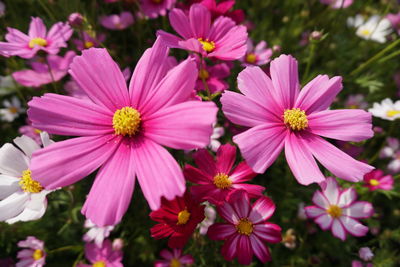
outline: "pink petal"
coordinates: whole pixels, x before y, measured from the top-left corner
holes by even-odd
[[[92,101],[109,109],[113,112],[117,109],[130,105],[128,93],[124,77],[118,65],[113,60],[106,49],[98,48],[91,48],[82,51],[82,56],[76,56],[70,66],[70,70],[69,72],[82,90],[89,96]]]
[[[372,114],[360,109],[346,109],[344,110],[327,110],[315,113],[308,116],[309,128],[308,128],[310,132],[317,135],[321,135],[325,137],[346,141],[353,141],[358,142],[370,138],[374,135],[371,122],[372,118]]]
[[[210,29],[211,19],[211,15],[209,11],[206,7],[201,4],[194,4],[190,7],[189,16],[189,20],[191,29],[194,36],[194,37],[203,38],[207,37],[208,33]],[[187,27],[189,25],[182,25]]]
[[[234,183],[239,183],[248,181],[255,177],[257,174],[248,166],[246,162],[241,162],[230,172],[229,177]]]
[[[202,185],[209,184],[212,182],[213,178],[214,177],[210,176],[202,171],[202,170],[196,168],[190,165],[185,165],[183,172],[186,179],[191,182],[193,183]]]
[[[194,36],[191,30],[191,29],[188,16],[180,9],[174,8],[169,14],[169,20],[172,27],[178,34],[186,39],[188,39]]]
[[[173,34],[169,33],[166,32],[162,30],[158,30],[156,34],[158,38],[160,38],[162,41],[163,45],[170,48],[181,48],[183,47],[179,44],[182,40],[181,38]],[[199,43],[198,40],[197,43]]]
[[[251,246],[250,239],[247,235],[240,235],[238,243],[238,249],[240,252],[241,253],[237,253],[237,256],[239,264],[248,265],[251,263],[253,255],[253,251]]]
[[[325,180],[325,189],[323,189],[323,193],[329,203],[333,204],[337,204],[339,199],[340,189],[340,188],[335,178],[329,177]]]
[[[234,60],[239,59],[245,55],[247,49],[246,42],[248,37],[247,30],[246,26],[239,25],[241,26],[235,26],[220,39],[216,39],[216,49],[212,52],[208,54],[208,57],[214,57],[223,60]],[[215,39],[210,39],[213,40]]]
[[[238,253],[238,243],[240,235],[238,233],[237,235],[233,235],[226,241],[222,247],[221,252],[225,260],[230,261],[234,259]]]
[[[232,186],[233,189],[240,189],[244,190],[248,193],[250,198],[256,198],[264,195],[262,193],[265,189],[265,187],[257,185],[251,184],[242,184],[234,183]]]
[[[151,209],[156,210],[160,208],[161,198],[163,196],[170,200],[178,196],[182,196],[185,190],[185,180],[179,165],[167,150],[149,139],[144,138],[140,142],[134,145],[133,150],[133,159],[137,173],[137,177],[143,193]]]
[[[46,94],[40,98],[35,97],[28,103],[29,107],[28,113],[29,118],[32,122],[32,126],[38,129],[54,134],[74,136],[78,136],[110,134],[114,132],[112,125],[112,118],[113,114],[107,109],[101,106],[97,105],[90,101],[78,99],[73,97],[54,94]]]
[[[41,18],[37,17],[32,17],[31,20],[28,35],[32,38],[38,38],[36,37],[45,38],[46,36],[46,27],[43,22]]]
[[[230,224],[227,224],[218,223],[211,225],[208,229],[207,235],[208,235],[210,239],[215,240],[224,240],[236,233],[236,229],[234,225]]]
[[[315,221],[321,228],[321,229],[325,230],[329,229],[332,225],[333,221],[333,218],[329,215],[326,213],[316,218]],[[337,221],[336,219],[335,221]]]
[[[308,218],[315,218],[321,215],[326,214],[326,210],[319,208],[321,207],[313,206],[309,206],[304,208],[306,214]]]
[[[250,202],[248,195],[245,190],[237,190],[232,193],[228,201],[235,211],[239,218],[247,218],[249,215],[251,209]]]
[[[219,40],[225,36],[231,29],[235,27],[235,22],[231,19],[227,17],[221,16],[214,21],[210,29],[208,36],[206,36],[208,39],[214,41]]]
[[[346,237],[346,233],[344,229],[340,220],[336,219],[334,221],[333,219],[332,230],[332,234],[336,237],[342,240],[343,241],[345,241]]]
[[[251,246],[254,253],[261,262],[266,263],[266,262],[271,260],[271,256],[268,247],[255,235],[251,235],[250,238]]]
[[[354,218],[367,218],[371,217],[374,212],[374,210],[372,204],[368,202],[364,201],[358,201],[346,208],[343,208],[343,214],[345,214],[347,216]]]
[[[279,124],[267,123],[252,128],[244,132],[233,137],[233,141],[238,145],[243,156],[249,166],[257,173],[263,173],[276,159],[280,153],[284,145],[284,139],[286,135],[286,129]]]
[[[269,219],[273,214],[275,210],[275,205],[271,199],[265,196],[258,198],[254,203],[250,212],[249,218],[253,224],[257,224],[265,221]]]
[[[341,192],[338,199],[337,204],[340,207],[346,207],[350,205],[351,205],[355,200],[356,202],[357,194],[354,188],[347,188]]]
[[[73,31],[71,27],[66,23],[60,22],[58,22],[51,27],[47,35],[47,38],[51,40],[57,47],[57,49],[54,54],[58,53],[58,47],[66,47],[66,43],[70,38],[73,33]]]
[[[115,152],[100,169],[93,184],[89,194],[82,209],[82,213],[89,219],[98,226],[114,225],[120,222],[122,218],[129,206],[134,187],[135,177],[135,173],[133,167],[134,162],[132,158],[130,146],[129,147],[122,143]]]
[[[219,173],[229,174],[235,162],[236,158],[236,147],[232,145],[228,144],[226,144],[220,146],[217,152],[216,159],[216,165]]]
[[[218,109],[213,102],[188,101],[183,103],[164,108],[155,113],[148,116],[143,123],[143,130],[145,136],[160,144],[177,149],[192,149],[205,147],[209,142],[213,130],[212,126],[215,122]],[[181,137],[185,135],[185,139]]]
[[[331,203],[328,200],[325,195],[320,192],[321,191],[316,191],[313,196],[312,200],[314,204],[320,208],[325,209],[329,207]]]
[[[367,227],[363,225],[357,221],[349,217],[345,216],[344,216],[340,218],[340,220],[341,222],[346,231],[350,233],[351,235],[359,237],[362,236],[366,235],[368,231],[368,227]]]
[[[29,42],[31,38],[27,35],[16,29],[7,27],[7,33],[5,37],[6,40],[10,43],[17,43],[17,44],[26,46]]]
[[[224,202],[227,194],[229,192],[226,190],[221,190],[217,188],[214,184],[210,183],[206,185],[192,186],[191,186],[190,190],[193,196],[196,200],[200,202],[204,201],[208,201],[214,204],[218,205]]]
[[[233,208],[228,202],[224,202],[224,204],[220,206],[217,207],[218,213],[224,219],[232,224],[236,224],[239,220],[241,217]]]
[[[266,223],[254,225],[253,233],[263,240],[264,240],[270,243],[277,243],[281,242],[282,238],[281,233],[281,229],[278,225],[271,223],[266,222]]]
[[[205,149],[201,149],[196,152],[193,155],[194,160],[196,164],[201,170],[202,171],[207,174],[212,178],[218,173],[214,159],[210,153]]]

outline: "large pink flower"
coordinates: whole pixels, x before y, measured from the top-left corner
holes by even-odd
[[[299,183],[306,185],[315,182],[321,182],[325,180],[315,160],[316,159],[336,176],[351,181],[361,181],[364,175],[373,169],[373,167],[354,159],[319,136],[348,141],[361,141],[373,136],[370,113],[358,109],[338,110],[328,110],[329,106],[336,96],[342,89],[341,77],[334,77],[330,79],[327,75],[319,75],[311,81],[300,91],[300,84],[298,78],[297,62],[292,56],[282,55],[273,61],[270,68],[271,78],[266,75],[259,67],[248,67],[238,75],[238,88],[243,94],[227,91],[221,96],[222,109],[227,118],[236,124],[249,127],[250,129],[233,137],[234,142],[238,145],[245,160],[256,172],[263,173],[275,160],[284,147],[288,164]]]
[[[197,78],[196,64],[191,58],[172,68],[168,62],[168,49],[158,38],[153,47],[147,50],[139,61],[133,74],[128,90],[122,73],[105,49],[91,48],[82,52],[82,56],[76,57],[71,65],[70,73],[80,87],[87,94],[91,101],[53,94],[46,94],[40,98],[35,98],[29,102],[29,117],[34,127],[55,134],[80,137],[56,143],[34,154],[31,167],[32,173],[45,188],[56,188],[72,184],[93,172],[101,166],[82,211],[90,220],[99,226],[113,225],[119,222],[129,205],[134,187],[136,177],[152,210],[159,209],[161,196],[171,199],[185,192],[185,180],[179,165],[163,145],[176,149],[191,149],[207,146],[212,130],[212,125],[216,119],[217,108],[213,102],[188,101]]]
[[[363,236],[368,232],[368,228],[360,223],[357,219],[367,218],[371,217],[374,211],[371,203],[363,201],[356,201],[357,195],[356,191],[353,188],[341,189],[334,178],[330,177],[321,185],[321,191],[315,191],[313,198],[314,206],[305,207],[306,215],[310,218],[314,219],[317,224],[324,230],[331,229],[333,235],[338,238],[344,241],[346,238],[346,233],[359,237],[359,236]]]
[[[237,190],[224,205],[217,207],[219,213],[228,223],[217,223],[212,225],[208,230],[208,236],[214,240],[226,240],[222,248],[222,254],[226,260],[230,261],[237,256],[239,264],[249,265],[251,261],[254,253],[263,263],[272,259],[266,243],[279,243],[281,240],[281,228],[277,225],[266,221],[273,215],[275,209],[275,205],[270,198],[264,196],[260,198],[251,205],[247,193],[242,190]]]
[[[47,33],[46,28],[41,18],[32,17],[29,29],[28,35],[25,34],[14,28],[7,28],[8,32],[5,37],[8,42],[0,42],[0,54],[7,57],[10,56],[19,56],[23,58],[32,58],[38,51],[42,50],[50,54],[57,54],[61,47],[66,47],[67,43],[73,32],[71,28],[67,23],[59,22],[53,25]]]
[[[235,60],[241,58],[246,52],[247,31],[245,26],[237,26],[232,19],[225,17],[218,17],[211,25],[211,13],[206,7],[201,4],[193,4],[190,9],[188,17],[183,10],[174,8],[170,13],[169,18],[171,25],[174,29],[182,38],[160,30],[156,34],[163,36],[168,46],[174,48],[180,48],[199,53],[206,57],[212,57],[224,60]]]

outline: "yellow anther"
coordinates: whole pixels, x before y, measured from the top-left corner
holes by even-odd
[[[136,134],[139,130],[141,121],[140,113],[135,109],[131,107],[125,107],[118,110],[114,113],[113,120],[113,127],[115,131],[115,134],[119,135],[128,136],[132,136]]]
[[[389,117],[393,117],[400,114],[400,111],[398,110],[390,110],[386,112],[386,115]]]
[[[34,38],[30,40],[29,44],[29,48],[34,48],[35,46],[36,45],[44,47],[47,46],[47,41],[45,39],[41,38]]]
[[[84,47],[88,49],[89,48],[93,47],[94,45],[94,43],[90,41],[86,41],[84,44]]]
[[[32,179],[31,175],[31,171],[28,169],[22,172],[22,176],[20,181],[19,184],[23,191],[31,193],[38,193],[42,191],[43,189],[43,188],[40,183]]]
[[[32,255],[32,258],[36,261],[42,258],[44,253],[43,252],[42,250],[38,249],[36,249]]]
[[[188,209],[185,209],[178,213],[178,218],[177,225],[183,225],[187,223],[190,218],[191,214],[186,210]]]
[[[206,69],[202,69],[200,70],[198,75],[200,79],[202,79],[207,80],[209,77],[210,76],[208,71]]]
[[[331,205],[326,209],[328,210],[326,210],[328,214],[332,216],[334,218],[339,218],[342,214],[342,210],[339,206],[335,205]]]
[[[284,116],[283,114],[284,119],[284,123],[289,126],[292,130],[298,131],[306,129],[308,126],[308,120],[305,111],[301,110],[298,108],[294,108],[292,109],[288,109],[284,111]]]
[[[381,183],[379,181],[375,179],[372,179],[369,181],[370,185],[375,186],[377,186]]]
[[[257,57],[254,53],[250,53],[246,55],[246,62],[253,64],[257,61]]]
[[[253,231],[253,223],[249,220],[246,218],[242,218],[236,226],[237,232],[240,234],[249,236]]]
[[[101,261],[97,261],[91,266],[94,267],[106,267],[106,263],[105,262],[100,260]]]
[[[173,267],[181,267],[181,264],[179,260],[175,258],[172,258],[170,262],[170,265],[168,266]]]
[[[198,40],[202,45],[204,50],[209,53],[213,51],[215,48],[215,43],[212,41],[207,40],[209,39],[203,40],[203,38],[198,38]]]
[[[215,186],[221,189],[225,189],[229,188],[232,184],[232,182],[229,178],[229,176],[223,173],[218,173],[218,174],[214,176],[213,182]]]

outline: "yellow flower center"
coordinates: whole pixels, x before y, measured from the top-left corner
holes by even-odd
[[[84,44],[85,48],[90,48],[94,46],[94,43],[90,41],[86,41]]]
[[[215,48],[215,43],[212,41],[207,40],[209,39],[203,40],[202,38],[198,38],[198,40],[202,45],[204,50],[209,53],[213,51]]]
[[[31,171],[28,169],[22,172],[22,176],[20,181],[19,184],[23,191],[31,193],[38,193],[42,191],[43,189],[43,188],[40,183],[32,179],[31,175]]]
[[[284,119],[284,123],[289,126],[292,130],[298,131],[306,129],[308,126],[308,120],[305,111],[301,110],[298,108],[294,108],[292,109],[288,109],[284,111],[284,116],[283,114]]]
[[[254,53],[250,53],[246,55],[246,62],[253,64],[257,61],[257,57]]]
[[[131,107],[125,107],[118,110],[114,113],[113,120],[113,127],[115,131],[115,134],[119,135],[128,136],[132,136],[136,134],[139,130],[141,121],[140,113],[135,109]]]
[[[8,109],[10,113],[15,114],[18,112],[18,108],[14,107],[9,107]]]
[[[152,0],[150,1],[156,4],[160,4],[163,0]]]
[[[42,131],[38,129],[34,129],[34,133],[38,134],[42,133]]]
[[[213,182],[216,187],[221,189],[225,189],[229,188],[232,184],[232,181],[230,180],[228,175],[223,173],[218,173],[218,174],[214,176],[214,178]]]
[[[364,29],[360,31],[361,35],[367,36],[367,37],[371,35],[373,33],[371,31],[367,29]]]
[[[201,69],[199,72],[199,75],[198,73],[199,78],[203,80],[203,79],[206,80],[208,79],[210,75],[209,76],[209,72],[205,69]]]
[[[178,259],[174,258],[172,258],[170,262],[170,267],[180,267],[181,265],[180,261]]]
[[[326,210],[328,214],[332,216],[333,218],[337,218],[341,216],[342,214],[342,210],[339,206],[335,205],[331,205],[326,209],[328,210]]]
[[[97,261],[91,266],[96,267],[106,267],[106,263],[105,262],[100,260],[101,261]]]
[[[188,209],[185,209],[178,213],[178,218],[177,225],[183,225],[187,223],[190,218],[191,214],[186,210]]]
[[[400,111],[398,110],[390,110],[386,112],[386,115],[389,117],[393,117],[400,114]]]
[[[47,41],[45,39],[41,38],[34,38],[30,40],[29,44],[29,48],[34,48],[35,46],[36,45],[44,47],[47,46]]]
[[[253,231],[253,225],[251,221],[250,221],[246,218],[242,218],[236,226],[237,232],[240,234],[249,236]]]
[[[39,249],[36,249],[32,255],[32,258],[36,261],[42,258],[43,256],[43,251]]]
[[[379,181],[375,179],[372,179],[369,181],[370,185],[375,186],[377,186],[381,183]]]

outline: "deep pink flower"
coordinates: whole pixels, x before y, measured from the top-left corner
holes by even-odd
[[[19,257],[19,262],[17,262],[16,267],[40,267],[45,265],[46,253],[44,249],[44,242],[32,236],[28,236],[26,240],[20,241],[18,242],[18,246],[22,248],[27,248],[18,252],[17,257],[18,259]]]
[[[206,89],[203,80],[203,78],[211,94],[224,91],[224,90],[228,89],[229,85],[224,79],[230,76],[230,67],[225,63],[220,63],[213,66],[207,66],[205,61],[202,62],[199,67],[198,79],[197,79],[195,87],[197,91],[205,91]]]
[[[102,42],[104,42],[105,38],[105,34],[98,34],[97,36],[93,36],[90,34],[86,32],[83,32],[81,38],[83,39],[74,39],[72,40],[73,42],[76,46],[78,50],[82,50],[94,47],[99,47]]]
[[[220,16],[224,16],[229,17],[233,20],[238,24],[242,23],[243,22],[245,18],[244,11],[242,10],[232,10],[232,9],[235,4],[235,0],[227,0],[219,1],[219,3],[216,2],[216,0],[204,0],[200,2],[200,3],[208,8],[212,15],[213,20],[219,17]]]
[[[126,12],[122,12],[119,14],[115,14],[107,16],[101,16],[100,19],[100,24],[104,27],[111,30],[121,30],[125,29],[131,25],[133,24],[134,20],[133,15],[129,12],[124,11]]]
[[[260,67],[248,67],[238,75],[238,87],[242,94],[229,91],[225,91],[221,97],[222,109],[226,117],[233,123],[252,128],[233,137],[233,141],[238,145],[245,160],[252,167],[255,172],[262,173],[272,164],[284,147],[287,162],[298,182],[305,185],[315,182],[321,182],[325,180],[314,158],[335,175],[343,179],[351,181],[360,181],[373,167],[352,158],[319,136],[348,141],[361,141],[373,136],[371,121],[371,114],[363,110],[328,110],[331,103],[342,88],[341,77],[334,77],[329,79],[327,75],[319,75],[311,81],[300,91],[300,84],[298,78],[297,62],[292,56],[282,55],[271,62],[270,67],[271,78],[264,73]]]
[[[369,173],[367,173],[364,177],[365,187],[369,188],[370,192],[378,189],[385,190],[392,190],[394,181],[392,175],[384,175],[384,172],[381,170],[374,170]]]
[[[228,223],[217,223],[210,226],[207,235],[214,240],[226,240],[222,248],[222,254],[226,260],[230,261],[237,257],[240,264],[248,265],[252,262],[253,253],[264,263],[271,260],[271,256],[266,243],[279,243],[281,240],[281,228],[275,224],[266,221],[271,217],[275,210],[275,205],[269,197],[262,196],[251,205],[247,193],[242,190],[238,190],[231,195],[230,199],[221,206],[217,207],[219,215]]]
[[[38,51],[42,50],[50,54],[57,54],[61,47],[66,47],[67,43],[73,32],[71,28],[67,23],[59,22],[53,25],[47,33],[46,28],[41,18],[36,17],[32,17],[29,29],[28,35],[27,35],[16,29],[7,27],[8,32],[5,36],[6,42],[0,42],[0,54],[7,57],[10,56],[19,56],[23,58],[32,58]]]
[[[76,266],[79,267],[105,266],[110,267],[123,267],[122,260],[123,255],[121,250],[113,250],[112,244],[110,240],[107,239],[103,241],[102,246],[98,247],[95,243],[85,243],[85,255],[87,259],[91,264],[83,264],[81,263]]]
[[[271,59],[273,52],[271,48],[267,48],[267,43],[264,41],[259,42],[256,46],[255,48],[252,41],[249,37],[247,44],[247,51],[244,57],[243,57],[239,60],[242,62],[242,66],[246,66],[263,65],[268,63]]]
[[[188,17],[183,10],[175,8],[170,12],[169,17],[171,25],[174,29],[182,38],[160,30],[156,34],[163,36],[168,46],[174,48],[180,48],[199,53],[206,57],[216,58],[223,60],[235,60],[240,58],[245,54],[246,50],[247,32],[245,26],[237,26],[234,21],[226,17],[218,17],[211,25],[211,15],[209,10],[201,4],[193,4],[190,9]]]
[[[252,179],[256,175],[248,165],[244,162],[239,163],[237,167],[233,168],[236,158],[236,147],[229,144],[221,145],[217,152],[216,161],[207,150],[203,149],[199,150],[193,155],[195,162],[199,169],[187,164],[184,169],[184,174],[186,179],[193,183],[198,184],[191,187],[191,192],[195,198],[201,201],[208,201],[213,204],[221,205],[232,192],[238,189],[242,189],[248,192],[251,198],[252,197],[262,196],[262,191],[266,188],[256,185],[243,183]]]
[[[31,62],[32,69],[27,69],[19,71],[13,72],[12,76],[15,80],[15,81],[24,86],[31,87],[39,87],[45,84],[47,84],[61,80],[67,73],[70,65],[73,59],[77,55],[72,51],[68,51],[64,57],[56,55],[47,55],[48,65],[47,63],[35,61]],[[50,66],[51,72],[50,74],[48,63]]]
[[[164,16],[166,15],[167,11],[168,10],[172,9],[176,2],[176,0],[140,0],[140,2],[141,8],[144,14],[145,15],[150,18],[157,18],[159,15]]]
[[[331,7],[335,9],[346,8],[351,5],[353,4],[353,0],[321,0],[319,1],[323,4],[330,5]]]
[[[164,259],[160,260],[157,260],[154,265],[154,267],[182,267],[190,265],[194,263],[194,258],[190,255],[182,255],[182,250],[180,249],[175,249],[171,252],[165,249],[161,251],[160,256]]]
[[[178,149],[191,149],[204,147],[208,144],[218,108],[211,102],[189,101],[197,76],[196,62],[189,58],[171,69],[168,60],[168,50],[158,38],[152,49],[147,49],[135,68],[128,90],[122,73],[105,49],[91,48],[82,52],[82,56],[75,57],[69,72],[91,101],[77,99],[73,97],[46,93],[42,98],[35,98],[29,102],[28,115],[34,127],[54,134],[78,137],[51,145],[34,154],[31,166],[32,175],[37,178],[45,188],[63,187],[74,183],[101,167],[83,208],[82,213],[98,226],[113,225],[119,222],[129,205],[136,177],[152,210],[159,209],[161,196],[171,199],[185,192],[185,180],[178,163],[163,146]]]
[[[364,201],[356,201],[357,195],[356,191],[353,188],[341,189],[335,179],[329,176],[321,186],[321,191],[316,191],[313,196],[313,202],[316,206],[311,206],[305,207],[306,215],[310,218],[314,219],[317,224],[324,230],[331,229],[333,235],[343,241],[346,239],[346,232],[357,237],[366,235],[368,228],[360,223],[357,219],[370,218],[374,212],[374,210],[371,203]]]
[[[386,17],[391,23],[393,28],[397,31],[398,34],[400,34],[400,12],[396,14],[389,13]]]

